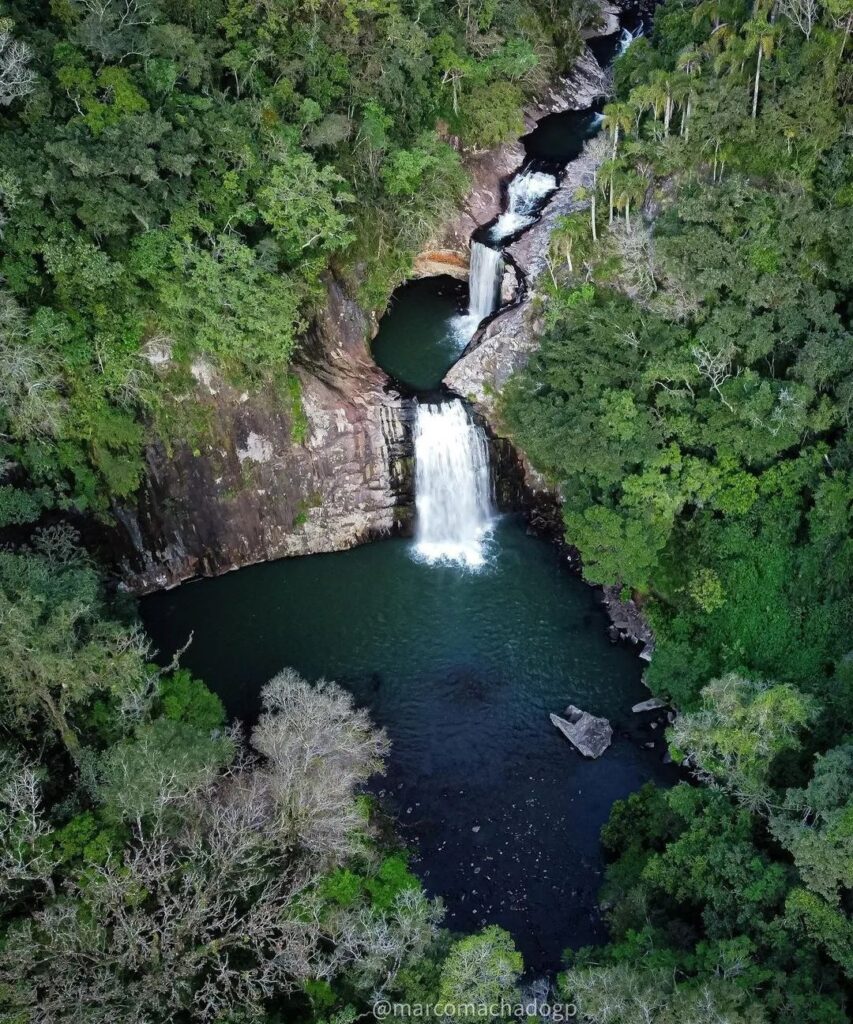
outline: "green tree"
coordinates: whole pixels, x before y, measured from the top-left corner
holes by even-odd
[[[523,969],[523,959],[516,949],[509,933],[496,926],[490,926],[480,933],[459,940],[452,945],[441,971],[439,995],[441,1002],[462,1008],[457,1018],[461,1020],[465,1015],[464,1006],[472,1003],[476,1006],[492,1006],[503,1001],[510,1003],[518,999],[518,985]]]

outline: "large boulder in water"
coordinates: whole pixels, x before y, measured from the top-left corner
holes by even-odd
[[[565,718],[551,713],[550,720],[585,757],[598,758],[610,745],[612,738],[612,729],[607,719],[595,716],[570,704],[564,712]]]

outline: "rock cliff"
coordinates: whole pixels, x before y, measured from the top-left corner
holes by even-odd
[[[183,442],[168,451],[160,443],[149,447],[146,478],[135,503],[114,508],[119,528],[112,546],[121,550],[120,570],[125,586],[139,593],[167,587],[197,575],[215,575],[256,561],[342,549],[402,527],[412,515],[410,409],[372,359],[369,344],[377,325],[335,281],[328,281],[326,304],[300,346],[288,388],[242,392],[222,381],[213,368],[199,361],[193,368],[197,399],[211,427],[202,449]],[[446,273],[467,279],[470,235],[500,213],[504,183],[524,160],[524,146],[517,142],[464,157],[474,183],[460,212],[437,230],[433,241],[417,260],[414,277]],[[528,128],[548,113],[585,107],[604,89],[602,71],[587,50],[569,77],[561,80],[525,112]],[[485,390],[511,371],[512,360],[490,366],[484,358],[492,342],[475,361],[467,356],[451,385],[463,395],[472,392],[489,416]],[[514,341],[497,349],[530,348],[512,323],[530,310],[528,302],[496,320]],[[157,365],[168,368],[168,352],[156,353]]]
[[[202,362],[193,367],[199,402],[208,415],[211,436],[201,451],[182,444],[169,452],[157,444],[147,452],[147,478],[135,507],[120,507],[115,512],[127,539],[122,567],[125,584],[139,593],[170,586],[194,575],[215,575],[259,560],[342,549],[389,531],[406,519],[411,506],[410,455],[407,404],[390,386],[386,376],[374,363],[368,350],[372,324],[336,282],[329,282],[324,310],[303,342],[286,394],[271,387],[249,394],[232,389]]]

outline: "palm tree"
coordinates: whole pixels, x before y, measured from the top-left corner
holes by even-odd
[[[686,77],[686,102],[683,112],[680,133],[687,142],[689,139],[689,122],[694,94],[692,79],[701,74],[701,66],[704,54],[699,50],[688,48],[681,52],[677,60],[677,68]]]
[[[620,134],[626,134],[632,128],[634,121],[634,111],[630,103],[615,102],[604,105],[603,112],[604,119],[603,126],[612,135],[612,159],[616,159]]]
[[[720,27],[721,10],[723,5],[721,0],[703,0],[703,2],[699,3],[693,11],[692,20],[693,25],[696,26],[707,20],[711,21],[715,30]]]
[[[752,118],[756,119],[757,113],[761,69],[763,59],[768,59],[772,56],[779,33],[778,27],[761,17],[755,17],[744,24],[744,54],[748,57],[753,54],[757,54],[752,103]]]
[[[611,157],[608,163],[610,174],[609,222],[613,222],[613,172],[616,164],[620,132],[628,133],[634,122],[634,112],[632,106],[627,103],[608,103],[603,109],[605,129],[612,134],[612,148]]]
[[[621,170],[617,178],[616,195],[615,199],[617,207],[620,211],[624,210],[625,215],[626,231],[631,232],[630,211],[632,202],[640,203],[644,197],[648,183],[646,179],[632,169]]]
[[[675,103],[673,92],[673,87],[675,80],[672,74],[662,69],[657,69],[649,77],[648,87],[649,91],[649,99],[653,102],[656,119],[659,111],[663,110],[663,120],[664,132],[668,134]]]

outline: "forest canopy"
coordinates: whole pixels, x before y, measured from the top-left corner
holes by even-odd
[[[459,199],[466,183],[459,150],[491,145],[522,132],[522,103],[577,51],[580,27],[597,9],[583,2],[555,7],[526,0],[462,4],[442,0],[328,3],[171,0],[55,0],[47,5],[7,0],[0,6],[0,351],[7,370],[0,385],[2,453],[17,469],[0,491],[0,525],[30,522],[49,506],[101,510],[138,488],[144,441],[203,432],[192,409],[192,370],[209,363],[241,383],[281,382],[330,272],[346,280],[367,307],[382,308],[437,219]]]
[[[615,806],[603,838],[613,858],[602,895],[612,925],[613,943],[575,956],[562,983],[590,1021],[843,1021],[853,964],[853,811],[849,754],[853,725],[853,600],[853,469],[850,426],[853,373],[851,242],[853,238],[853,72],[849,42],[853,11],[848,4],[670,0],[655,11],[653,36],[636,41],[615,66],[616,95],[606,107],[595,183],[552,235],[541,349],[501,396],[504,426],[562,494],[566,540],[579,549],[586,576],[636,600],[655,629],[655,653],[644,677],[654,692],[681,709],[667,736],[672,753],[704,786],[644,791]]]

